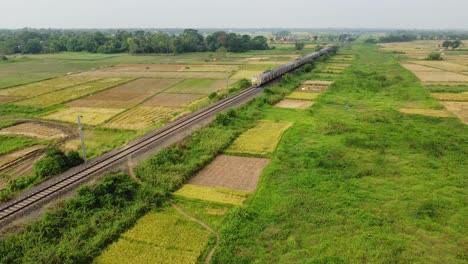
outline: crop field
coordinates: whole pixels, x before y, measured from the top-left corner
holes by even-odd
[[[310,85],[327,86],[332,85],[334,82],[335,81],[321,80],[307,80],[303,82],[303,85]]]
[[[55,128],[41,124],[33,123],[29,123],[25,122],[27,123],[23,123],[5,128],[0,130],[0,135],[15,135],[32,137],[40,139],[50,140],[59,139],[67,137],[67,135],[65,132]]]
[[[300,100],[287,99],[283,99],[275,105],[276,107],[287,108],[295,108],[304,109],[309,107],[313,105],[314,102],[312,101]]]
[[[440,69],[434,68],[426,66],[424,66],[417,64],[407,63],[403,63],[402,66],[409,70],[413,72],[444,72]]]
[[[178,64],[124,64],[120,65],[106,68],[104,68],[97,71],[112,72],[167,72],[174,72],[181,71],[185,66],[186,65]]]
[[[285,97],[288,99],[307,100],[312,100],[317,98],[320,94],[318,93],[305,92],[301,92],[293,91],[292,93]]]
[[[431,93],[432,96],[437,99],[441,101],[468,101],[468,92],[463,92],[461,93]]]
[[[201,200],[216,203],[236,205],[241,205],[248,196],[250,192],[231,189],[220,187],[209,187],[197,185],[190,184],[186,184],[174,193],[175,196],[185,197],[185,198]]]
[[[174,79],[149,79],[145,78],[129,82],[111,89],[100,92],[71,102],[67,104],[68,106],[79,107],[117,108],[129,108],[133,107],[157,93],[158,93],[172,86],[182,80]]]
[[[210,236],[209,232],[195,222],[187,219],[172,208],[166,208],[162,211],[158,212],[151,212],[139,219],[136,225],[122,235],[118,241],[110,245],[95,261],[95,263],[171,263],[195,263],[207,244]]]
[[[444,61],[411,61],[411,63],[418,64],[441,70],[455,72],[468,72],[468,66],[458,64],[450,62]]]
[[[296,89],[295,90],[295,91],[300,92],[304,92],[319,93],[324,92],[328,87],[329,86],[313,85],[303,85]]]
[[[155,106],[151,107],[147,106],[138,106],[128,111],[116,116],[106,123],[104,127],[123,129],[136,130],[143,129],[150,126],[157,126],[168,122],[175,118],[183,111],[179,108],[169,107]]]
[[[172,93],[193,94],[200,94],[207,95],[211,93],[211,92],[215,92],[221,89],[226,88],[226,80],[202,79],[188,79],[178,83],[164,92],[168,93]],[[229,81],[229,85],[233,83],[233,81]]]
[[[444,85],[451,85],[458,84],[462,85],[464,84],[468,84],[468,75],[465,75],[457,73],[451,72],[442,71],[438,71],[434,70],[436,71],[421,72],[423,71],[414,72],[415,75],[421,80],[423,84],[428,85],[435,85],[439,84]]]
[[[256,189],[259,178],[262,171],[269,161],[268,159],[260,158],[237,157],[225,155],[219,155],[218,157],[194,176],[189,182],[189,184],[213,187],[221,187],[238,190],[247,191],[253,191]]]
[[[52,92],[44,94],[28,99],[16,102],[15,104],[20,105],[39,107],[43,108],[48,107],[62,103],[93,93],[116,86],[117,85],[130,81],[132,79],[114,78],[109,79],[102,79],[70,87],[65,89]]]
[[[409,114],[414,114],[430,116],[439,117],[448,117],[452,115],[448,112],[444,110],[425,109],[411,108],[401,108],[398,110],[402,113]]]
[[[66,107],[47,115],[43,116],[42,118],[50,120],[55,120],[72,123],[76,124],[78,115],[82,115],[81,122],[82,124],[91,125],[99,125],[103,123],[108,120],[115,115],[123,111],[125,109],[107,108],[85,107]]]
[[[80,77],[63,77],[37,82],[25,85],[12,87],[13,88],[0,89],[0,96],[10,97],[18,99],[31,97],[50,92],[80,84],[96,80],[96,79]]]
[[[259,121],[257,125],[253,128],[245,132],[238,138],[234,142],[231,146],[227,151],[227,153],[232,154],[240,154],[263,155],[261,156],[267,155],[273,153],[277,145],[283,134],[293,123],[289,122],[276,122],[264,120],[265,121]]]
[[[240,65],[227,65],[217,64],[215,65],[185,65],[182,69],[182,71],[195,72],[234,72],[240,69]]]
[[[186,105],[205,96],[206,95],[200,94],[182,94],[164,93],[160,93],[149,99],[142,104],[144,106],[159,106],[178,107]]]
[[[468,124],[468,102],[454,102],[442,101],[441,103],[450,111],[454,113],[456,115],[466,124]]]
[[[226,73],[222,72],[193,72],[189,71],[167,72],[114,72],[97,70],[95,71],[89,71],[76,74],[76,76],[81,76],[95,78],[156,78],[179,79],[194,79],[198,78],[221,79],[226,79]]]
[[[236,80],[245,78],[250,80],[252,77],[257,76],[263,73],[265,71],[261,70],[239,70],[239,71],[234,74],[234,75],[229,78],[235,80]]]

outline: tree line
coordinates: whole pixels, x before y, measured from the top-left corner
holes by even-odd
[[[251,50],[264,50],[269,49],[266,38],[262,36],[251,37],[248,35],[243,35],[218,31],[205,36],[193,29],[185,29],[181,34],[173,35],[165,32],[125,31],[121,30],[112,33],[100,32],[48,30],[6,30],[0,31],[0,54],[26,54],[53,53],[66,51],[71,52],[80,52],[84,51],[94,53],[123,53],[128,52],[132,54],[145,53],[176,53],[195,52],[216,51],[220,49],[232,52],[243,52]]]
[[[408,33],[391,33],[381,37],[378,40],[370,38],[367,42],[376,42],[385,43],[400,42],[404,42],[418,40],[468,40],[468,33],[456,32],[428,32],[416,33],[418,34],[407,32]]]

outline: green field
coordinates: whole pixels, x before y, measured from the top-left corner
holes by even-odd
[[[45,141],[43,140],[38,140],[33,138],[20,136],[6,136],[0,135],[0,155],[11,152],[15,150],[21,149],[29,146],[41,144],[45,143]]]
[[[226,80],[202,79],[187,79],[178,83],[164,92],[175,93],[182,93],[205,94],[210,94],[211,92],[215,92],[221,89],[226,88]],[[229,83],[231,84],[234,82],[230,81]]]
[[[357,56],[352,67],[344,71],[327,93],[323,94],[309,110],[284,109],[269,107],[263,109],[266,119],[296,122],[284,135],[271,162],[266,168],[254,199],[247,201],[247,207],[230,213],[222,227],[221,241],[213,263],[445,263],[466,263],[467,206],[466,202],[468,165],[465,158],[468,153],[468,128],[455,118],[442,118],[399,114],[397,110],[399,106],[416,101],[435,108],[441,107],[424,89],[413,74],[399,66],[393,54],[383,52],[374,47],[356,44],[345,51]]]

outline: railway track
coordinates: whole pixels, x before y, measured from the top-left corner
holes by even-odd
[[[0,206],[0,228],[3,221],[13,217],[30,208],[51,196],[67,189],[77,183],[99,172],[118,164],[123,161],[127,157],[136,154],[141,151],[164,138],[184,129],[214,114],[232,106],[239,104],[243,99],[248,98],[253,95],[259,93],[260,89],[251,87],[244,90],[238,94],[224,99],[212,105],[195,112],[174,122],[143,137],[126,146],[90,161],[88,164],[82,165],[64,177],[59,180],[53,181],[17,199],[15,199]]]

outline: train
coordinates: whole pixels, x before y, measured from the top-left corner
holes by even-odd
[[[304,64],[332,51],[332,47],[327,47],[318,51],[305,56],[298,59],[292,62],[283,65],[271,70],[266,71],[259,75],[251,78],[252,86],[257,88],[266,83],[284,74],[304,65]]]

